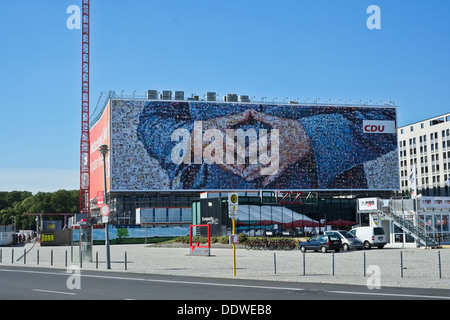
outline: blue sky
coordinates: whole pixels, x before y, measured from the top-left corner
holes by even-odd
[[[243,94],[272,101],[315,99],[337,101],[395,101],[398,106],[398,126],[450,112],[450,86],[450,1],[446,0],[219,0],[91,0],[91,110],[93,110],[101,92],[111,90],[128,95],[143,95],[147,89],[168,90],[183,90],[187,96],[194,92],[200,96],[210,90],[222,96],[227,93]],[[0,190],[54,191],[62,188],[79,189],[79,147],[81,120],[81,31],[68,29],[66,23],[71,14],[65,13],[70,5],[81,5],[81,0],[2,0],[0,11],[0,75],[0,136]],[[373,3],[381,9],[381,29],[369,30],[365,24],[370,15],[365,11]]]

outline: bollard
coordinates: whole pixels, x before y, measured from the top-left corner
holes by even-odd
[[[98,269],[98,251],[96,251],[96,269]]]
[[[440,251],[438,251],[438,271],[439,279],[443,278],[442,277],[441,272],[441,262]]]
[[[276,274],[276,254],[274,251],[274,274]]]
[[[335,274],[335,263],[334,252],[332,252],[332,276],[336,275]]]
[[[26,249],[24,249],[24,256],[23,254],[24,260],[24,264],[26,264]]]
[[[306,265],[305,258],[305,252],[303,252],[303,275],[304,277],[306,273],[305,272],[305,263]]]
[[[68,253],[66,248],[65,253],[65,267],[67,267],[68,259]]]
[[[37,265],[39,265],[39,249],[37,249]]]
[[[0,263],[2,263],[2,248],[0,248]]]
[[[53,248],[51,251],[51,266],[53,266]]]
[[[14,263],[14,249],[12,249],[11,263]]]
[[[80,262],[79,260],[80,264],[80,270],[82,267],[82,254],[81,250],[79,256]]]
[[[124,267],[125,265],[125,270],[127,270],[127,253],[125,250],[125,262]]]
[[[367,253],[363,252],[363,276],[366,277],[366,254]]]
[[[401,274],[401,278],[403,278],[403,258],[402,251],[400,251],[400,262]]]

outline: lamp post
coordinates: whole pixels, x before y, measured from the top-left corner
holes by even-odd
[[[104,171],[104,204],[107,204],[107,193],[106,172],[106,156],[109,150],[107,145],[101,145],[99,150],[103,157]],[[110,253],[109,232],[109,227],[108,222],[105,222],[105,236],[106,256],[106,267],[107,269],[111,269],[110,262]]]

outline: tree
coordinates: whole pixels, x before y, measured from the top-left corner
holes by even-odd
[[[0,192],[0,225],[16,224],[16,229],[34,229],[36,228],[34,216],[24,215],[27,213],[75,213],[79,212],[79,190],[74,190],[70,191],[64,190],[59,190],[55,192],[39,192],[34,195],[30,192],[24,191]]]
[[[118,243],[120,244],[122,238],[125,238],[129,236],[128,229],[126,228],[118,228],[117,231]]]

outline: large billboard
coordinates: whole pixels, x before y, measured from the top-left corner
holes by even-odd
[[[210,102],[201,101],[120,100],[111,101],[111,190],[117,191],[209,190],[399,190],[396,124],[396,107],[339,106],[324,106],[291,104],[287,105],[273,104]]]
[[[104,181],[104,170],[103,157],[99,151],[101,145],[110,145],[110,105],[107,104],[101,115],[94,121],[90,129],[90,199],[96,198],[99,194],[99,192],[104,192],[105,188]],[[106,172],[107,190],[109,190],[110,184],[110,176],[109,163],[110,157],[108,153],[106,157]]]

